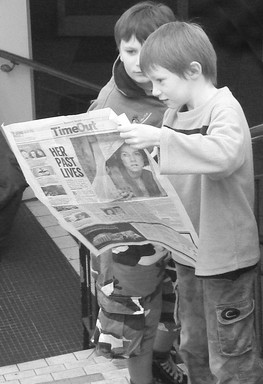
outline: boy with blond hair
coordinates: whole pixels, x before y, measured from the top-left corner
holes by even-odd
[[[179,313],[181,321],[181,335],[180,352],[188,370],[188,377],[191,384],[261,384],[263,379],[263,367],[258,355],[254,326],[254,283],[257,264],[259,260],[259,245],[256,221],[253,213],[254,193],[253,162],[250,131],[241,106],[227,87],[216,89],[216,54],[209,39],[201,27],[196,24],[176,21],[162,26],[147,39],[140,54],[140,67],[153,83],[153,94],[168,106],[161,129],[148,125],[133,124],[120,127],[120,135],[126,143],[138,149],[154,146],[159,147],[159,161],[161,173],[168,175],[170,180],[182,201],[199,236],[199,245],[195,269],[177,264],[177,271],[179,290]]]

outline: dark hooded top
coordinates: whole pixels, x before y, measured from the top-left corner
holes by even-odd
[[[143,123],[159,127],[161,127],[164,113],[167,107],[155,97],[147,95],[145,91],[140,87],[128,76],[120,59],[118,58],[113,66],[113,75],[109,81],[101,90],[96,100],[90,106],[89,111],[110,107],[118,116],[124,112],[130,121],[130,122]]]

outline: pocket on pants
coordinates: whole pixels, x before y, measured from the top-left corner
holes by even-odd
[[[231,356],[238,356],[243,354],[252,349],[252,345],[254,336],[254,318],[253,314],[254,308],[254,300],[246,300],[238,303],[225,305],[218,305],[216,308],[217,316],[217,320],[219,343],[221,351],[221,354]]]

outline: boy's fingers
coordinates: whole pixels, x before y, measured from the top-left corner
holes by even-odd
[[[120,133],[120,137],[124,139],[126,144],[131,145],[133,148],[140,149],[144,147],[139,143],[137,138],[132,137],[127,134]]]
[[[130,131],[126,132],[120,132],[120,137],[124,139],[131,138],[132,136],[132,132]]]
[[[118,126],[118,129],[120,133],[120,137],[125,140],[125,143],[132,146],[134,148],[139,149],[144,148],[144,147],[141,142],[139,132],[140,132],[136,124],[131,124],[129,125],[122,125]]]
[[[125,140],[126,143],[129,144],[134,144],[136,140],[136,139],[132,137],[127,133],[120,133],[120,137]]]
[[[128,124],[130,125],[118,125],[118,127],[117,127],[120,132],[127,132],[132,130],[135,128],[131,125],[133,124]]]

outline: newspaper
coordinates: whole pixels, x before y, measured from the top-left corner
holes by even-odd
[[[125,115],[118,116],[109,108],[76,115],[62,116],[1,126],[5,136],[21,167],[26,179],[36,196],[50,211],[56,218],[61,226],[88,248],[93,254],[98,255],[111,248],[124,245],[153,243],[165,247],[171,251],[175,260],[191,266],[195,265],[197,245],[198,239],[190,220],[178,196],[167,178],[159,173],[158,165],[148,151],[136,150],[126,144],[120,137],[117,126],[129,121]]]

